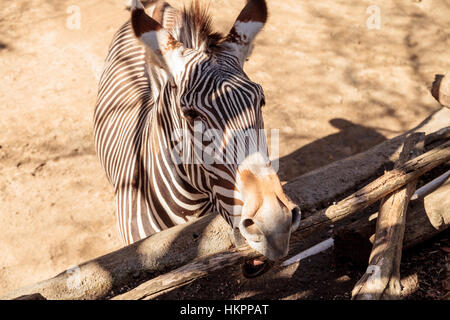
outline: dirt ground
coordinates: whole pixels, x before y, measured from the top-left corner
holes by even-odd
[[[112,35],[130,14],[124,8],[124,0],[97,1],[89,0],[24,0],[20,1],[2,1],[0,12],[0,294],[52,276],[70,267],[121,247],[115,225],[112,191],[94,151],[92,126],[98,80]],[[266,98],[264,113],[266,127],[280,130],[280,176],[285,181],[331,162],[363,151],[414,126],[439,107],[428,92],[435,75],[450,70],[450,0],[376,1],[380,15],[379,29],[373,29],[370,18],[372,1],[350,0],[323,1],[269,0],[270,18],[266,27],[257,39],[255,49],[245,68],[250,77],[264,87]],[[202,298],[335,299],[346,299],[362,271],[333,260],[331,250],[297,265],[273,271],[256,280],[241,279],[236,268],[194,283],[161,298]],[[442,299],[450,287],[444,276],[448,263],[447,250],[449,246],[448,233],[406,254],[402,268],[406,274],[420,284],[419,289],[407,296],[412,299]],[[227,31],[243,6],[243,0],[211,0],[211,11],[218,30]],[[176,7],[183,1],[168,0]],[[205,292],[208,285],[215,288]]]

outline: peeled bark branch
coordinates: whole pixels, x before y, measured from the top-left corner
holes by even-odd
[[[377,220],[375,238],[373,248],[369,260],[369,265],[368,270],[357,283],[352,293],[352,299],[360,300],[375,299],[399,299],[401,294],[400,275],[400,265],[405,227],[407,209],[410,198],[415,191],[417,180],[413,180],[403,187],[388,196],[382,200]],[[407,137],[401,156],[396,164],[396,168],[401,167],[409,159],[411,159],[423,152],[424,134],[416,133]]]

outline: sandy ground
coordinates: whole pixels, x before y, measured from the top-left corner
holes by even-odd
[[[122,247],[116,232],[112,190],[96,157],[93,145],[92,121],[98,80],[112,35],[130,14],[124,10],[124,1],[62,0],[22,0],[18,1],[2,1],[0,12],[0,295],[16,288],[50,277],[67,268]],[[266,28],[257,39],[255,51],[245,68],[249,76],[264,87],[267,105],[264,109],[266,128],[280,129],[280,177],[287,180],[333,161],[360,152],[417,124],[439,106],[427,91],[436,74],[450,70],[450,0],[399,1],[377,0],[380,11],[380,29],[370,29],[366,22],[370,15],[366,11],[373,1],[349,0],[326,1],[268,0],[271,15]],[[211,0],[211,8],[218,30],[227,31],[245,2],[238,0]],[[237,294],[241,286],[231,286],[225,297],[234,298],[254,296],[264,298],[264,290]],[[347,283],[341,290],[349,292],[349,276],[331,273],[325,276],[336,285]],[[291,293],[278,298],[322,298],[322,294],[300,294],[293,289]],[[315,281],[320,282],[326,270],[317,269]],[[287,270],[282,277],[287,280],[294,271]],[[79,9],[81,21],[77,29],[76,16]],[[171,0],[172,5],[179,6],[181,1]]]

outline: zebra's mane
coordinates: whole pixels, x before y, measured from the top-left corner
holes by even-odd
[[[221,50],[219,44],[224,38],[223,34],[213,31],[212,26],[212,19],[207,5],[198,0],[193,0],[188,8],[185,5],[181,11],[175,10],[166,4],[170,10],[164,10],[163,19],[165,26],[169,31],[178,41],[182,42],[185,47],[211,53]]]

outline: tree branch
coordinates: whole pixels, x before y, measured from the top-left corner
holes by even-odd
[[[401,294],[400,275],[400,265],[406,218],[406,213],[409,201],[416,188],[417,179],[415,179],[382,200],[377,220],[375,238],[373,248],[369,260],[369,265],[368,270],[357,283],[352,293],[352,299],[360,300],[387,299],[399,299]],[[406,161],[415,157],[422,153],[424,148],[424,134],[416,133],[407,137],[400,158],[396,164],[397,169],[406,163]]]

